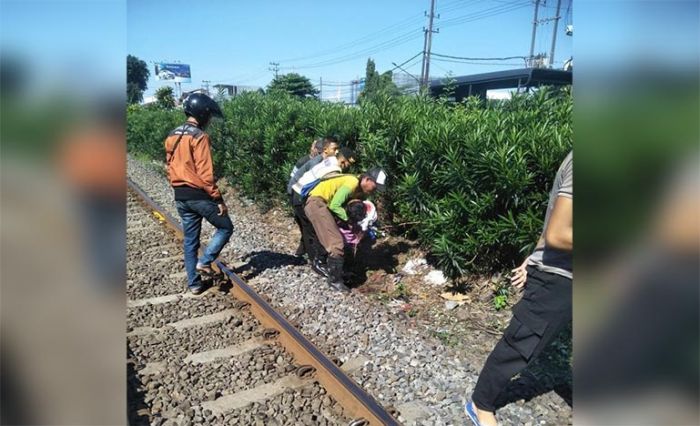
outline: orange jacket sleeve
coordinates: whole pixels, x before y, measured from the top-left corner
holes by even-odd
[[[193,157],[197,173],[204,183],[204,190],[214,199],[218,201],[222,199],[220,192],[215,182],[212,157],[211,158],[210,144],[208,135],[204,134],[202,137],[195,141],[193,145]]]

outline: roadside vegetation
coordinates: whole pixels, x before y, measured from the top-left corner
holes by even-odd
[[[446,275],[455,278],[469,274],[502,271],[519,263],[532,250],[541,230],[552,179],[561,160],[572,147],[572,95],[569,89],[542,89],[529,94],[517,95],[506,101],[483,101],[473,97],[455,105],[444,98],[435,99],[423,96],[399,96],[390,88],[379,88],[373,93],[361,97],[360,106],[346,106],[293,95],[281,90],[247,93],[221,103],[225,118],[214,123],[210,129],[217,174],[263,205],[286,201],[284,191],[289,172],[297,159],[306,153],[313,138],[324,135],[336,135],[342,143],[355,149],[361,157],[355,173],[375,165],[385,166],[390,176],[389,189],[380,200],[385,228],[419,241]],[[128,108],[127,142],[129,151],[136,155],[162,161],[164,157],[162,143],[168,132],[185,120],[182,111],[157,105],[146,107],[131,104]],[[498,288],[498,304],[504,307],[506,290]]]

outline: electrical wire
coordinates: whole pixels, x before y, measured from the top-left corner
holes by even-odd
[[[487,61],[491,60],[492,61],[500,60],[523,59],[528,59],[528,56],[519,56],[497,57],[488,57],[484,58],[470,57],[462,57],[442,54],[431,52],[431,57],[434,56],[442,58],[455,59],[469,60],[474,61],[480,61],[482,60]]]
[[[452,26],[483,19],[506,13],[529,6],[529,1],[525,2],[515,3],[493,7],[481,11],[443,21],[440,25],[440,29],[448,28]]]
[[[349,47],[354,47],[371,41],[375,41],[378,37],[387,33],[391,33],[398,28],[408,26],[420,22],[423,18],[422,14],[417,15],[419,16],[413,15],[410,17],[384,28],[347,43],[312,54],[304,56],[282,59],[278,61],[284,63],[303,61],[304,60],[326,56]]]
[[[489,63],[485,62],[467,61],[462,61],[446,59],[436,58],[435,57],[434,61],[451,63],[465,64],[476,65],[492,65],[515,66],[522,66],[522,63],[513,63],[493,62]]]
[[[404,44],[421,36],[422,31],[418,30],[413,30],[389,40],[371,47],[342,56],[324,61],[292,67],[295,69],[305,69],[323,67],[349,61],[369,55],[390,49],[397,46]],[[288,69],[291,67],[282,67],[279,69]]]
[[[397,69],[398,68],[404,67],[404,65],[421,55],[423,54],[422,50],[421,52],[419,52],[415,55],[402,63],[394,67],[391,71],[393,71]]]
[[[440,15],[457,10],[462,9],[475,4],[483,2],[487,0],[475,0],[473,1],[457,1],[448,3],[440,7],[437,11]]]

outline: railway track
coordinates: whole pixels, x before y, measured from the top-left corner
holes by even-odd
[[[342,364],[326,356],[230,269],[218,261],[216,267],[221,274],[211,289],[199,296],[191,296],[186,289],[178,222],[133,183],[129,182],[127,220],[127,326],[129,424],[179,425],[249,424],[254,425],[310,424],[333,425],[398,424],[394,418],[398,413],[383,408],[347,376],[369,360],[362,358],[350,359]]]

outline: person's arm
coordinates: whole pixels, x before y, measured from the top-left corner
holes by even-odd
[[[339,187],[331,201],[328,206],[329,210],[336,215],[336,216],[344,221],[348,220],[347,214],[343,206],[350,197],[353,191],[350,187],[344,185]]]
[[[571,251],[573,248],[573,199],[569,197],[560,195],[556,198],[553,210],[552,210],[549,221],[544,233],[546,247],[552,248],[565,251]]]
[[[223,204],[221,194],[215,182],[212,157],[211,156],[210,145],[208,136],[205,133],[198,141],[193,142],[193,156],[196,172],[204,184],[204,189],[218,204]]]

